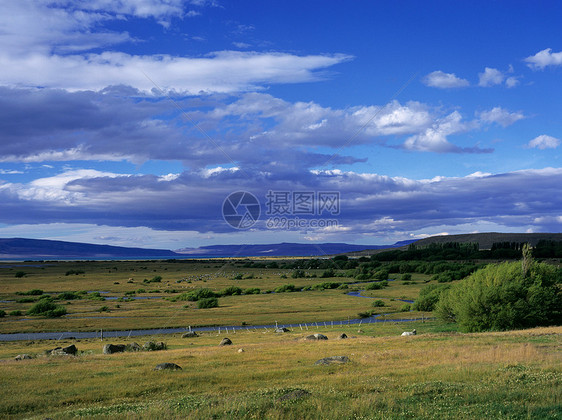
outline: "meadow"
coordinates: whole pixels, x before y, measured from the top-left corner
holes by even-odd
[[[0,342],[0,418],[132,418],[405,419],[471,419],[475,418],[542,419],[562,419],[562,326],[517,331],[464,334],[457,332],[455,325],[435,320],[396,323],[390,319],[420,315],[402,311],[404,303],[396,299],[414,300],[423,286],[434,282],[428,275],[413,273],[410,281],[401,281],[398,276],[383,289],[361,292],[384,301],[385,307],[372,307],[373,300],[343,294],[355,288],[362,289],[369,283],[347,285],[348,289],[309,290],[300,292],[246,294],[220,297],[218,308],[197,309],[195,302],[169,300],[187,291],[205,287],[219,291],[235,285],[243,289],[259,288],[262,293],[289,284],[307,288],[328,281],[354,283],[352,278],[320,278],[323,270],[308,270],[305,278],[291,278],[291,270],[248,268],[233,260],[182,263],[161,261],[126,262],[54,262],[35,267],[14,267],[23,263],[0,264],[0,295],[1,307],[8,315],[0,319],[0,332],[159,328],[174,326],[282,324],[333,320],[342,322],[275,333],[272,329],[247,329],[220,334],[216,331],[200,333],[198,337],[184,338],[179,334],[114,339],[50,340]],[[68,309],[68,315],[53,319],[24,315],[34,302],[16,302],[35,295],[21,294],[37,289],[55,296],[63,292],[100,291],[116,300],[75,299],[58,301]],[[166,342],[168,350],[102,354],[103,344],[143,343],[149,340]],[[345,320],[367,311],[387,314],[388,322],[345,325]],[[44,351],[73,344],[78,348],[77,356],[47,356]],[[348,356],[349,363],[322,366],[314,362],[329,356]],[[154,371],[155,365],[166,362],[177,363],[182,371]],[[312,333],[325,334],[329,340],[308,341],[303,338]],[[402,337],[400,332],[416,328],[418,336]],[[16,354],[29,354],[32,359],[15,361]],[[227,335],[234,345],[217,345]],[[132,297],[155,296],[159,299],[127,300]],[[143,282],[161,276],[160,282]],[[9,315],[19,309],[23,315]],[[337,339],[344,332],[349,338]]]

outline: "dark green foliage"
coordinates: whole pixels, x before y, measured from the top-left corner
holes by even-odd
[[[6,313],[4,310],[0,310],[0,318],[5,317]]]
[[[65,307],[61,305],[57,305],[53,303],[51,299],[41,299],[28,310],[27,313],[28,315],[37,316],[43,316],[51,318],[58,317],[65,315],[67,312]]]
[[[105,301],[105,298],[101,296],[102,295],[98,292],[93,292],[87,295],[87,299],[89,299],[99,301]]]
[[[70,300],[81,299],[82,297],[82,295],[74,292],[62,292],[55,298],[58,300]]]
[[[248,295],[253,294],[260,294],[261,292],[262,291],[258,288],[249,288],[244,290],[244,294]]]
[[[312,286],[313,291],[314,290],[318,290],[333,289],[337,288],[342,284],[338,282],[323,282],[325,283],[320,283]]]
[[[23,271],[18,271],[15,273],[15,277],[17,278],[21,278],[25,276],[27,274]]]
[[[235,275],[233,279],[236,280],[242,280],[243,278],[243,274],[240,273],[236,275],[236,277]]]
[[[358,313],[358,317],[362,319],[371,317],[374,314],[370,311],[365,311],[367,312],[362,312]]]
[[[385,281],[381,281],[373,282],[371,283],[366,286],[365,290],[379,290],[384,288],[388,286],[388,281],[384,280]]]
[[[335,271],[331,268],[329,269],[324,271],[320,277],[323,278],[331,278],[336,276],[336,275]]]
[[[26,298],[21,298],[16,300],[17,303],[28,303],[35,302],[39,299],[36,297],[24,297]]]
[[[296,270],[294,270],[291,275],[292,278],[305,278],[306,276],[304,270],[298,269]]]
[[[43,294],[44,293],[43,290],[39,289],[33,289],[26,292],[16,292],[16,295],[31,296],[38,296]]]
[[[162,281],[162,277],[160,276],[154,276],[151,280],[145,279],[144,278],[143,283],[160,283]]]
[[[427,311],[425,312],[433,311],[442,293],[450,288],[450,285],[438,285],[432,284],[426,286],[421,290],[418,298],[413,305],[413,309],[419,311]]]
[[[107,312],[109,311],[109,307],[107,306],[103,306],[99,308],[98,311],[99,312]]]
[[[412,279],[412,275],[409,273],[404,273],[403,275],[402,273],[401,280],[408,281]]]
[[[22,311],[20,310],[14,310],[9,313],[10,316],[20,316],[22,315]]]
[[[203,298],[198,300],[197,305],[199,309],[204,309],[218,307],[218,299],[214,297],[209,297],[211,298]]]
[[[71,269],[73,270],[68,270],[65,274],[66,276],[73,275],[85,274],[85,271],[81,270],[77,270]]]
[[[373,300],[372,306],[375,307],[384,307],[385,305],[384,301],[382,300],[375,300],[374,302]]]
[[[469,332],[491,330],[504,330],[533,327],[543,325],[562,324],[562,290],[560,286],[562,275],[561,270],[547,264],[532,262],[528,264],[528,274],[524,275],[521,262],[515,262],[496,265],[490,265],[474,273],[442,294],[436,307],[439,318],[458,322],[462,330]]]
[[[239,287],[235,286],[230,286],[222,291],[220,294],[223,296],[240,295],[243,293],[243,289]]]
[[[275,289],[275,293],[294,292],[299,290],[292,284],[286,284],[281,286],[280,286]]]
[[[411,309],[411,305],[409,304],[405,304],[400,307],[400,312],[409,312]]]
[[[219,297],[218,295],[210,289],[206,288],[200,288],[202,289],[197,289],[193,291],[183,293],[170,300],[175,301],[198,301],[202,299],[213,298]]]

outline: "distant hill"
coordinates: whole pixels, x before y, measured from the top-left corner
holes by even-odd
[[[107,258],[124,258],[153,257],[168,258],[181,256],[169,250],[138,248],[132,248],[60,241],[17,238],[0,238],[0,259],[19,259],[23,258],[36,259],[47,259],[82,258],[86,259]]]
[[[365,250],[366,249],[383,249],[392,248],[404,245],[413,241],[404,241],[391,245],[356,245],[341,243],[323,243],[319,244],[309,243],[289,243],[253,245],[249,244],[239,245],[218,245],[206,246],[198,248],[187,248],[176,250],[175,252],[187,255],[194,256],[198,255],[219,257],[220,256],[241,256],[316,256],[331,255]]]
[[[488,232],[486,233],[477,233],[453,235],[443,235],[430,237],[410,242],[419,247],[426,246],[435,243],[447,243],[451,242],[464,243],[478,243],[480,250],[489,250],[494,243],[508,242],[523,243],[527,242],[533,247],[541,240],[545,240],[562,241],[562,233],[508,233]],[[379,248],[372,249],[363,251],[359,253],[353,253],[352,256],[365,255],[370,255],[374,253],[384,252]],[[397,248],[398,249],[407,249],[410,244]]]

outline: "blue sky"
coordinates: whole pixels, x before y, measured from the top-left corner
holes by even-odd
[[[490,231],[507,232],[559,232],[562,225],[562,144],[562,27],[562,5],[553,1],[427,1],[223,1],[189,0],[7,1],[0,3],[0,235],[172,249],[217,244],[292,242],[339,242],[381,244],[431,235]],[[285,229],[267,227],[267,191],[294,193],[339,192],[339,214],[299,216],[305,221],[333,216],[338,224]],[[248,229],[233,229],[220,214],[225,197],[238,190],[252,193],[262,205],[261,217]]]

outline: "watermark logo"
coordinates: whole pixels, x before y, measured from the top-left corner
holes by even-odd
[[[223,202],[222,213],[224,219],[228,224],[236,229],[249,229],[256,223],[259,218],[261,211],[260,203],[254,195],[248,192],[243,191],[239,191],[230,194]]]
[[[333,227],[338,226],[338,221],[334,219],[328,219],[324,216],[336,216],[340,214],[340,193],[336,191],[305,191],[269,190],[265,197],[265,214],[267,218],[264,225],[269,229],[309,229]],[[222,211],[224,220],[235,229],[247,229],[255,225],[261,213],[260,201],[254,195],[248,192],[240,191],[231,194],[224,200]],[[321,216],[316,218],[313,216]]]

